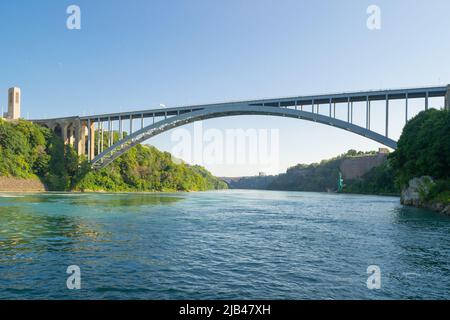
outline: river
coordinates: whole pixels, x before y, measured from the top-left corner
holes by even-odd
[[[228,190],[215,192],[159,194],[0,194],[0,299],[450,299],[450,218],[432,212],[400,206],[398,198],[314,193]],[[77,265],[81,272],[81,290],[68,290],[66,283],[68,266]],[[378,281],[380,289],[369,289],[367,267],[376,265],[381,273]]]

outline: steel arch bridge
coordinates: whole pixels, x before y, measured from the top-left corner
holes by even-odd
[[[224,117],[244,115],[262,115],[287,117],[312,121],[340,128],[366,137],[389,147],[395,149],[397,145],[396,141],[369,130],[344,121],[319,114],[314,114],[310,112],[273,107],[261,107],[245,105],[237,105],[233,106],[223,106],[207,108],[186,113],[169,118],[163,120],[145,127],[135,132],[116,143],[98,155],[92,161],[93,168],[102,168],[108,165],[131,148],[148,139],[164,132],[180,126],[202,120]]]
[[[311,121],[349,131],[377,142],[393,149],[397,148],[397,142],[389,137],[389,121],[390,101],[401,99],[405,101],[405,119],[394,119],[394,121],[408,122],[408,107],[410,99],[424,99],[424,109],[429,109],[429,99],[436,97],[445,97],[445,108],[450,109],[450,86],[346,93],[337,94],[247,101],[171,108],[150,109],[141,111],[117,113],[80,117],[74,117],[54,119],[33,120],[60,133],[66,144],[75,145],[79,154],[87,156],[94,169],[100,169],[105,167],[132,148],[150,138],[174,128],[201,120],[242,115],[260,115],[285,117]],[[385,101],[385,115],[384,119],[385,131],[384,135],[371,130],[372,101]],[[365,126],[357,125],[353,122],[354,109],[362,106],[354,106],[354,103],[365,103]],[[345,104],[347,113],[344,119],[336,117],[336,106],[340,104]],[[124,136],[123,124],[125,120],[129,120],[129,134]],[[141,124],[139,130],[133,131],[133,123],[139,119]],[[114,140],[114,125],[118,121],[118,139]],[[153,119],[152,124],[145,126],[144,119]],[[107,144],[105,147],[104,138],[106,130]],[[107,128],[103,128],[106,121]],[[95,135],[96,129],[99,134]],[[155,120],[162,117],[162,120]]]

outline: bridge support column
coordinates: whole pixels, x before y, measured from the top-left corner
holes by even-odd
[[[110,126],[109,133],[109,147],[111,147],[114,143],[114,124],[112,120],[110,118],[109,123],[109,128]]]
[[[329,102],[329,116],[331,119],[332,115],[332,100],[330,97]]]
[[[88,123],[88,140],[88,160],[90,161],[95,158],[95,122],[91,120],[89,120]]]
[[[390,96],[386,95],[386,106],[385,123],[385,136],[388,137],[389,137],[389,97]]]
[[[101,136],[101,122],[99,117],[97,120],[97,137],[96,141],[97,145],[97,154],[100,154],[101,152],[101,146],[100,142]]]
[[[81,121],[76,129],[76,149],[79,156],[85,155],[86,147],[85,142],[86,144],[86,121]]]
[[[123,125],[121,116],[119,116],[119,139],[122,140],[123,138]]]
[[[133,118],[131,114],[130,116],[130,126],[129,124],[130,130],[130,136],[133,132]]]
[[[100,146],[99,153],[102,153],[104,149],[104,125],[103,121],[101,122],[100,123]]]
[[[95,122],[91,121],[90,120],[89,131],[89,153],[89,161],[93,160],[95,156]]]
[[[74,146],[75,136],[74,123],[71,123],[68,127],[68,144],[72,147]]]
[[[61,128],[62,132],[62,138],[65,145],[68,145],[69,143],[68,134],[68,130],[69,124],[63,124]]]
[[[90,131],[91,125],[91,121],[89,118],[87,121],[87,140],[87,158],[89,162],[91,159],[91,129]]]
[[[367,95],[366,100],[366,129],[369,129],[369,98]]]
[[[351,102],[351,106],[350,109],[351,109],[350,113],[351,111],[350,116],[350,121],[353,125],[353,117],[354,111],[353,113],[354,107],[354,102]]]
[[[447,88],[447,90],[445,98],[445,109],[450,111],[450,85],[448,85]]]
[[[408,93],[406,93],[405,108],[405,125],[408,121],[408,115],[409,101],[409,97]]]
[[[350,97],[348,97],[347,112],[347,122],[351,123],[350,122]]]

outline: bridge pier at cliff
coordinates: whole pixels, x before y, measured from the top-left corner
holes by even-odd
[[[85,140],[86,128],[80,120],[78,119],[77,123],[75,125],[75,145],[73,146],[77,151],[78,155],[85,155]]]
[[[95,156],[95,122],[89,120],[78,120],[78,124],[76,127],[75,148],[77,151],[78,155],[86,155],[90,162]]]
[[[93,159],[95,155],[95,123],[88,120],[82,120],[78,117],[73,117],[69,118],[65,118],[33,121],[35,123],[48,128],[57,134],[63,140],[65,145],[70,145],[77,151],[78,155],[87,155],[89,160]]]

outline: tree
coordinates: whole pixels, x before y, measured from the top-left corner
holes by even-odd
[[[398,184],[403,187],[408,184],[409,180],[415,177],[430,176],[434,178],[443,180],[450,179],[450,111],[430,109],[422,112],[408,122],[398,142],[398,148],[390,157],[392,166],[396,173],[396,179]]]

